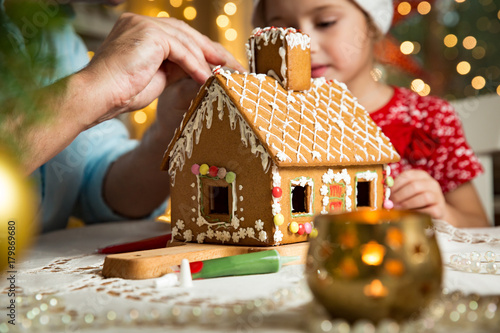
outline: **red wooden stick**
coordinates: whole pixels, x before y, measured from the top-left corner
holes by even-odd
[[[130,252],[161,248],[166,246],[168,241],[171,240],[171,233],[163,235],[137,241],[120,244],[111,245],[106,247],[97,249],[96,252],[100,254],[112,254]]]

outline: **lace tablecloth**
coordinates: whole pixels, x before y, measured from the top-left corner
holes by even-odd
[[[112,244],[152,237],[169,231],[169,224],[148,221],[100,224],[83,228],[63,230],[42,235],[17,268],[16,281],[16,295],[20,296],[16,314],[17,326],[5,324],[5,307],[8,303],[8,282],[4,277],[0,283],[0,332],[10,332],[24,328],[24,331],[40,331],[40,327],[51,332],[63,331],[100,332],[137,332],[139,326],[144,326],[148,332],[164,332],[168,326],[168,332],[217,331],[243,331],[301,332],[309,329],[306,325],[311,298],[303,279],[303,265],[284,266],[279,273],[271,274],[220,278],[194,281],[192,288],[171,287],[157,288],[152,280],[126,280],[115,278],[105,279],[100,275],[105,255],[95,255],[95,249]],[[437,235],[445,264],[453,253],[462,253],[494,251],[500,256],[500,228],[459,230],[436,220]],[[460,290],[465,294],[474,293],[480,295],[500,294],[500,272],[496,275],[457,271],[446,265],[445,270],[444,288],[449,291]],[[59,317],[55,323],[53,316],[42,316],[51,313],[68,313]],[[37,310],[32,313],[32,304],[36,304]],[[318,327],[325,331],[322,322]],[[172,322],[176,325],[165,325]]]

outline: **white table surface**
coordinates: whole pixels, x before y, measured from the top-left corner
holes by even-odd
[[[45,301],[54,296],[63,307],[62,311],[70,313],[75,317],[83,318],[85,314],[103,315],[112,311],[119,316],[135,313],[141,316],[151,312],[160,313],[171,311],[173,306],[183,310],[196,308],[204,310],[202,317],[217,307],[227,309],[238,307],[248,307],[256,300],[279,299],[278,306],[262,315],[258,307],[254,310],[247,310],[244,315],[223,315],[220,321],[208,318],[205,325],[195,324],[189,319],[181,325],[169,326],[164,323],[156,325],[148,324],[139,330],[149,332],[165,332],[167,326],[169,332],[213,331],[218,332],[254,332],[258,331],[287,332],[302,332],[307,330],[305,323],[311,298],[303,279],[303,265],[284,266],[278,273],[202,280],[193,281],[193,288],[170,287],[166,288],[155,288],[153,280],[142,280],[104,279],[100,273],[105,256],[94,253],[95,249],[112,244],[133,241],[166,233],[171,227],[167,224],[149,221],[108,223],[80,228],[57,231],[40,236],[36,245],[31,248],[17,267],[16,283],[18,295],[32,296],[40,293]],[[442,223],[437,226],[437,236],[444,263],[449,262],[450,254],[493,251],[500,255],[500,228],[458,230]],[[466,294],[474,293],[480,295],[500,295],[500,274],[471,273],[456,271],[445,265],[443,287],[449,291],[459,290]],[[87,332],[137,332],[139,328],[133,325],[124,325],[123,319],[117,326],[95,327],[73,323],[70,331]],[[0,284],[1,323],[5,321],[4,304],[8,304],[6,278],[2,278]],[[26,309],[19,307],[17,315],[18,322]],[[48,331],[57,332],[57,326]],[[292,293],[303,290],[298,296]],[[0,326],[0,332],[7,326]],[[8,325],[11,333],[13,327]],[[24,331],[40,331],[28,329]]]

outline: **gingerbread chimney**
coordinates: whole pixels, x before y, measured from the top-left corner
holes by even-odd
[[[283,28],[267,27],[267,28],[255,28],[247,44],[247,51],[250,64],[250,72],[266,74],[275,78],[281,83],[284,88],[288,90],[299,91],[307,90],[310,88],[311,78],[310,37],[297,31],[295,28]]]

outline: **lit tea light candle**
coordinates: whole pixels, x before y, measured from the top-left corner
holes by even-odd
[[[375,278],[372,282],[364,287],[364,294],[369,297],[378,298],[385,297],[388,293],[388,289],[384,286],[380,280],[376,279]]]
[[[386,251],[384,246],[379,244],[375,241],[371,241],[361,246],[362,261],[368,265],[377,266],[381,264],[384,258]]]

